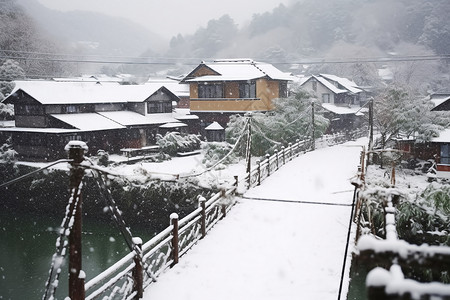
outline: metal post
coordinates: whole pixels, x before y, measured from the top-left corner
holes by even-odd
[[[261,183],[261,163],[258,159],[257,161],[257,185],[259,186]]]
[[[82,163],[84,159],[84,154],[88,149],[86,143],[79,141],[71,141],[66,145],[65,149],[68,153],[69,159],[72,159],[70,171],[69,185],[73,199],[72,200],[74,204],[76,204],[73,226],[69,236],[69,297],[73,300],[83,300],[85,292],[84,284],[84,280],[82,272],[82,244],[81,240],[82,226],[82,206],[81,183],[84,173],[84,168],[80,167],[80,163]]]
[[[173,261],[171,265],[172,268],[175,265],[179,262],[179,244],[178,225],[178,214],[174,213],[173,212],[170,216],[171,223],[173,227],[172,232],[172,257]]]
[[[315,112],[314,101],[312,101],[311,104],[311,109],[312,123],[311,121],[312,129],[312,142],[311,146],[312,150],[315,150]]]
[[[247,165],[246,172],[248,175],[248,187],[250,187],[251,183],[251,120],[252,122],[251,114],[248,114],[248,132],[246,148],[246,155]]]
[[[373,115],[373,99],[372,97],[369,101],[369,140],[368,149],[369,153],[374,149],[373,148],[373,128],[374,124]],[[370,164],[372,161],[371,154],[369,154],[370,156],[369,158],[368,156],[368,160],[367,164]]]

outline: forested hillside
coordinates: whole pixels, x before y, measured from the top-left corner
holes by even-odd
[[[365,58],[387,58],[411,56],[424,56],[445,55],[449,53],[450,45],[450,26],[447,20],[450,10],[450,2],[446,0],[425,1],[421,0],[354,0],[326,1],[304,0],[288,6],[280,5],[271,12],[254,15],[249,24],[239,29],[232,19],[226,15],[217,20],[211,20],[206,27],[201,28],[192,35],[184,36],[179,35],[172,38],[168,55],[172,57],[249,57],[274,63],[292,63],[310,58],[327,60]],[[422,61],[391,64],[387,66],[394,71],[394,79],[408,85],[415,85],[432,80],[435,87],[442,86],[447,78],[440,75],[447,72],[447,66],[434,60],[426,63]],[[364,85],[372,84],[378,77],[376,70],[386,64],[363,63],[365,64],[315,64],[310,66],[309,72],[327,72],[352,78],[358,83]],[[289,65],[278,64],[280,68],[288,69]]]
[[[35,22],[24,10],[24,9],[13,0],[1,0],[0,5],[0,66],[9,58],[16,58],[22,68],[26,74],[56,74],[69,73],[70,71],[67,66],[63,66],[55,62],[42,60],[35,60],[35,55],[30,54],[35,52],[42,53],[61,53],[63,50],[63,46],[44,34],[44,31],[40,29]],[[0,81],[7,80],[12,78],[0,78]],[[28,57],[29,59],[25,61],[19,58]]]
[[[0,47],[3,63],[6,58],[16,57],[27,77],[77,75],[81,72],[106,70],[110,73],[131,73],[142,76],[166,73],[177,76],[188,72],[202,60],[217,58],[247,57],[272,63],[283,70],[298,74],[319,73],[329,73],[350,78],[360,85],[376,85],[380,80],[378,69],[388,69],[392,81],[401,85],[417,87],[422,93],[446,89],[449,84],[448,68],[450,43],[450,27],[447,17],[450,12],[450,0],[420,0],[310,0],[292,1],[290,5],[280,5],[269,12],[254,15],[246,24],[238,24],[228,15],[213,19],[192,34],[173,36],[164,51],[159,38],[134,26],[128,27],[118,19],[115,27],[113,20],[100,14],[77,12],[65,13],[48,10],[36,4],[34,9],[28,4],[26,11],[16,3],[33,3],[28,0],[2,0],[0,4]],[[90,54],[108,56],[121,55],[131,48],[142,58],[134,60],[144,64],[90,64],[88,69],[79,55]],[[68,57],[50,55],[34,55],[34,53],[51,53],[77,54],[78,63],[60,63]],[[84,40],[87,44],[74,44],[74,40]],[[89,52],[90,45],[101,52]],[[132,28],[137,29],[134,34],[129,33]]]

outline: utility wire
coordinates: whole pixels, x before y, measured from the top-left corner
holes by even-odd
[[[181,175],[180,178],[184,178],[200,176],[201,175],[212,170],[213,169],[231,155],[231,154],[237,147],[240,141],[244,135],[246,131],[248,126],[249,121],[248,119],[244,126],[244,128],[241,132],[240,135],[237,140],[232,149],[221,159],[213,165],[203,171],[199,173],[195,173],[187,175]]]
[[[67,162],[69,163],[74,161],[71,159],[62,159],[57,161],[56,161],[47,165],[47,166],[40,168],[31,172],[16,178],[10,181],[0,184],[0,188],[2,188],[8,186],[12,184],[23,180],[37,173],[45,170],[57,164]]]
[[[191,61],[198,58],[183,58],[139,57],[127,57],[105,56],[79,56],[67,54],[55,54],[35,52],[25,52],[6,50],[0,50],[0,52],[8,52],[21,54],[21,56],[17,56],[10,54],[6,54],[0,55],[0,59],[10,59],[55,62],[76,63],[120,64],[141,65],[199,65]],[[286,65],[293,65],[334,64],[357,63],[380,63],[395,62],[418,61],[429,61],[445,59],[450,59],[450,54],[446,54],[442,55],[418,55],[391,57],[379,57],[357,58],[336,59],[328,58],[317,58],[307,59],[289,62],[283,61],[270,61],[271,64]],[[35,57],[25,56],[24,54],[32,55],[53,56],[53,58],[49,57]],[[101,59],[99,58],[118,58],[121,60],[109,60]],[[79,58],[56,58],[57,56],[77,57]],[[83,57],[89,57],[93,58],[97,57],[100,59],[83,59]]]

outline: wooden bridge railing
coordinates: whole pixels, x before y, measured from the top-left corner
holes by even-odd
[[[235,203],[233,195],[236,193],[238,181],[236,176],[236,182],[233,187],[215,194],[209,199],[200,198],[198,208],[178,221],[178,214],[171,214],[170,219],[170,225],[150,240],[141,246],[142,253],[138,254],[131,252],[102,273],[85,283],[86,300],[97,299],[138,299],[142,297],[143,290],[154,282],[163,271],[178,263],[178,259],[183,255],[209,231],[219,220],[223,218]],[[297,141],[293,144],[289,144],[288,147],[283,147],[272,155],[266,155],[265,159],[257,164],[243,180],[250,182],[249,187],[259,185],[262,181],[298,155],[311,149],[310,141]],[[320,141],[324,141],[328,144],[335,144],[346,140],[344,134],[339,134],[318,139]],[[140,241],[137,237],[135,244]],[[136,257],[141,256],[142,260]]]
[[[386,199],[383,203],[383,230],[380,238],[379,230],[374,227],[371,208],[362,194],[364,189],[364,150],[362,156],[362,171],[356,184],[357,188],[356,192],[357,202],[354,219],[357,224],[357,261],[371,268],[366,278],[367,300],[410,300],[417,299],[450,300],[450,285],[438,282],[420,282],[416,280],[405,278],[404,272],[413,275],[415,270],[426,268],[432,269],[432,278],[439,278],[439,275],[450,270],[450,247],[443,246],[417,245],[411,244],[404,240],[398,238],[396,217],[399,194],[395,189],[387,190]],[[378,231],[378,237],[374,233]]]
[[[222,218],[223,218],[235,203],[231,196],[236,192],[237,185],[227,190],[217,193],[208,200],[201,198],[199,200],[199,207],[187,216],[179,220],[177,214],[172,214],[170,217],[171,224],[165,229],[150,240],[142,245],[142,258],[143,266],[139,272],[136,271],[135,253],[131,252],[109,268],[85,284],[86,299],[116,299],[116,297],[122,299],[129,299],[140,298],[143,289],[151,284],[166,269],[174,265],[178,262],[178,258],[188,251],[197,241],[204,237],[209,230]],[[141,283],[139,283],[139,276],[143,277]]]

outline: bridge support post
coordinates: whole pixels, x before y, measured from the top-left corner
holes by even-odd
[[[258,175],[257,180],[257,185],[259,186],[261,183],[261,163],[258,159],[257,162],[257,174],[258,172],[257,177]]]
[[[282,146],[282,153],[283,165],[286,164],[285,155],[285,148],[286,147]]]
[[[267,176],[270,176],[270,155],[268,154],[265,155],[267,162]]]
[[[206,200],[204,197],[200,197],[199,200],[199,204],[202,210],[201,213],[201,238],[204,238],[206,235]]]
[[[289,148],[289,156],[290,156],[289,160],[292,160],[293,158],[292,143],[290,143],[288,144]]]
[[[82,270],[82,206],[81,183],[84,173],[84,169],[80,165],[84,159],[84,153],[88,148],[85,142],[77,141],[71,141],[66,145],[65,149],[68,153],[69,159],[72,159],[70,171],[69,185],[71,192],[73,205],[76,205],[73,225],[69,237],[69,297],[73,300],[84,300],[85,296],[84,278],[85,276]]]
[[[279,168],[279,153],[277,149],[275,150],[276,160],[276,166],[277,166],[276,170],[280,169]]]
[[[179,243],[178,224],[178,214],[174,213],[173,212],[170,216],[171,224],[173,226],[172,233],[172,256],[173,262],[171,266],[172,267],[178,263],[179,261]]]
[[[135,266],[132,272],[134,282],[133,286],[133,290],[137,292],[135,299],[139,299],[143,298],[143,267],[142,258],[143,260],[142,251],[142,239],[138,237],[133,237],[133,242],[137,247],[140,251],[135,255],[134,260]]]

